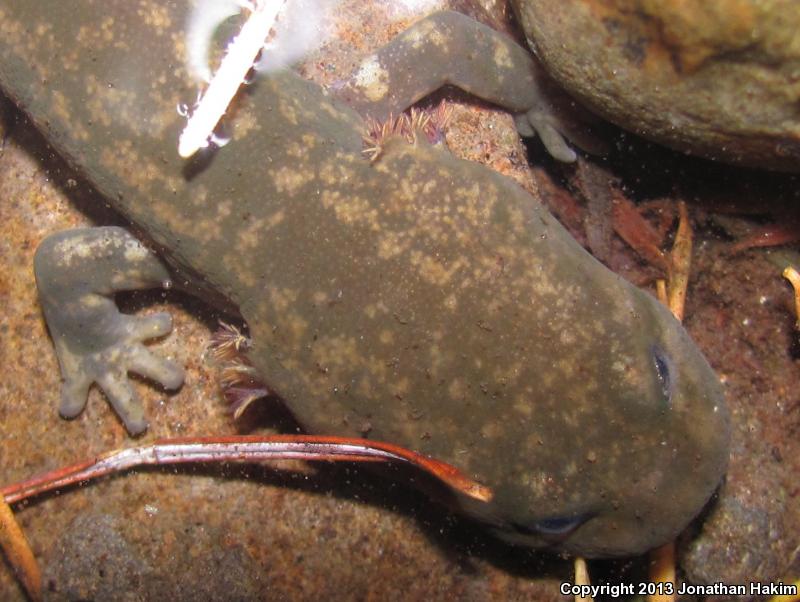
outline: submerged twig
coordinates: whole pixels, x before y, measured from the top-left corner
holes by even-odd
[[[668,256],[668,277],[667,281],[660,279],[656,281],[656,296],[663,304],[667,306],[676,318],[682,322],[684,317],[686,297],[690,275],[691,265],[691,257],[693,242],[693,235],[685,203],[681,201],[679,205],[679,223],[672,249]]]
[[[787,266],[784,270],[782,274],[791,284],[794,290],[795,302],[795,310],[796,320],[795,327],[800,331],[800,273],[792,266]]]
[[[41,599],[41,573],[23,532],[20,528],[9,505],[46,492],[60,489],[103,476],[146,465],[170,465],[188,463],[238,462],[254,462],[289,459],[361,462],[395,462],[409,464],[429,474],[454,490],[482,502],[489,502],[493,496],[492,490],[471,479],[451,465],[392,444],[355,438],[301,435],[272,435],[262,436],[194,437],[158,440],[150,445],[111,451],[100,455],[93,459],[60,468],[32,478],[0,488],[0,544],[30,598],[35,601]]]
[[[673,602],[676,598],[676,559],[675,542],[673,541],[651,551],[650,556],[651,561],[649,575],[649,581],[657,585],[657,590],[655,594],[649,594],[647,597],[648,602]]]
[[[686,296],[690,274],[692,246],[692,231],[685,202],[681,201],[679,205],[680,216],[678,229],[670,256],[669,287],[668,306],[676,317],[681,321],[683,320]]]
[[[192,437],[159,440],[150,445],[111,451],[90,460],[64,467],[0,489],[0,493],[7,504],[14,503],[30,497],[109,474],[124,471],[138,466],[241,461],[256,462],[267,460],[290,459],[365,462],[393,462],[406,463],[426,472],[456,491],[483,502],[491,501],[493,493],[490,489],[471,479],[452,465],[391,444],[356,438],[302,435],[272,435],[265,436]]]
[[[797,593],[792,594],[776,595],[769,598],[766,602],[798,602],[800,599],[800,595]],[[796,593],[800,589],[800,580],[795,580],[789,587],[794,587]]]
[[[25,535],[17,522],[11,509],[8,504],[0,500],[0,545],[8,560],[31,600],[38,601],[42,599],[42,593],[41,572]]]
[[[618,235],[639,255],[648,263],[668,273],[670,269],[670,259],[660,247],[662,237],[656,229],[646,220],[642,216],[634,203],[616,191],[613,200],[613,216],[614,228]]]
[[[577,586],[584,587],[591,586],[591,579],[588,571],[588,567],[586,561],[583,557],[577,556],[574,560],[574,584]],[[594,602],[593,596],[591,595],[575,594],[575,602]]]

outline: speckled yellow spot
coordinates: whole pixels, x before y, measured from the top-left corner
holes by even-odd
[[[481,435],[486,438],[493,439],[498,439],[502,437],[506,431],[505,425],[500,424],[496,421],[492,421],[486,423],[481,429]]]
[[[298,116],[297,108],[294,104],[294,102],[288,99],[282,98],[278,105],[281,116],[285,118],[291,125],[298,125],[300,122]]]
[[[364,95],[371,101],[378,101],[384,98],[388,92],[389,86],[389,74],[382,66],[376,56],[371,56],[362,63],[354,79],[356,86],[361,89]]]
[[[297,169],[288,166],[284,166],[276,170],[269,171],[269,174],[278,192],[287,194],[293,196],[306,184],[314,177],[313,172],[309,170]]]
[[[121,140],[114,146],[104,147],[101,152],[101,162],[110,172],[118,175],[132,188],[147,191],[153,190],[163,183],[162,179],[164,175],[160,165],[152,159],[141,156],[135,151],[130,140]],[[157,205],[165,205],[164,202]]]
[[[519,399],[514,402],[513,406],[512,406],[515,412],[526,418],[530,418],[533,414],[533,410],[532,405],[528,400]]]
[[[264,232],[264,220],[260,218],[253,218],[251,217],[247,224],[238,231],[237,235],[240,245],[240,249],[245,252],[255,251],[258,248]]]
[[[409,44],[410,48],[417,50],[423,47],[427,40],[426,37],[432,28],[431,24],[428,22],[423,22],[418,27],[410,29],[405,33],[403,35],[404,42]]]
[[[101,20],[98,29],[100,31],[103,41],[108,43],[114,41],[114,31],[115,21],[113,17],[109,15],[105,15]]]
[[[340,202],[334,204],[333,207],[337,219],[347,224],[364,224],[369,226],[372,230],[376,231],[380,230],[378,211],[373,206],[369,199],[364,198],[357,195],[352,195],[348,197],[340,196]]]
[[[507,46],[503,44],[496,44],[494,51],[494,60],[499,70],[500,69],[505,69],[512,71],[514,67],[514,63]]]
[[[236,139],[242,139],[251,134],[261,131],[262,127],[261,123],[256,118],[253,112],[249,110],[235,112],[232,123]]]
[[[429,283],[441,286],[447,284],[452,277],[460,268],[463,262],[460,259],[455,261],[448,267],[430,255],[424,254],[418,251],[411,251],[411,262],[417,269],[421,277]]]
[[[408,394],[410,390],[410,379],[407,377],[403,377],[398,380],[392,382],[391,386],[392,394],[396,396],[401,398]]]
[[[362,359],[357,346],[355,338],[343,336],[327,336],[325,337],[320,337],[315,343],[312,350],[312,355],[315,361],[321,366],[328,369],[351,368],[352,366],[361,365]]]
[[[568,346],[574,345],[576,341],[576,337],[574,331],[569,330],[564,328],[559,334],[559,338],[561,343],[565,345],[570,345]]]
[[[63,123],[68,126],[72,135],[78,139],[85,141],[89,139],[89,134],[85,127],[77,120],[73,119],[69,101],[65,95],[57,90],[52,90],[51,93],[52,102],[51,109],[54,115],[58,117]]]
[[[389,259],[402,253],[409,248],[410,244],[409,240],[404,240],[401,235],[393,231],[386,231],[378,242],[378,256],[382,259]]]
[[[306,335],[309,326],[308,321],[303,318],[298,312],[290,311],[282,316],[282,322],[279,327],[283,331],[287,333],[290,338],[290,344],[299,346]]]
[[[232,274],[236,274],[237,278],[243,286],[251,288],[257,285],[257,278],[253,271],[248,269],[243,269],[241,262],[242,257],[239,249],[235,249],[233,252],[227,253],[221,258],[221,265]]]
[[[127,262],[136,262],[143,261],[150,256],[150,254],[146,247],[136,240],[132,239],[127,239],[125,242],[124,257]]]
[[[453,380],[448,386],[448,394],[452,399],[457,400],[463,400],[466,396],[467,389],[466,384],[462,378],[458,377]]]
[[[285,288],[271,288],[268,292],[270,301],[277,312],[284,312],[291,306],[294,304],[298,297],[298,291],[293,289]]]
[[[365,306],[364,310],[364,314],[371,319],[373,319],[380,314],[381,315],[385,315],[389,313],[388,307],[381,301],[373,304],[369,304]]]
[[[299,159],[306,156],[307,152],[307,148],[300,142],[296,141],[290,141],[287,145],[285,149],[286,155],[295,159]]]
[[[144,23],[153,28],[157,35],[163,35],[170,26],[172,22],[168,11],[166,7],[160,4],[147,0],[141,0],[137,12],[139,16],[143,19]]]
[[[194,235],[205,240],[220,240],[224,236],[221,222],[213,217],[210,216],[194,222]]]

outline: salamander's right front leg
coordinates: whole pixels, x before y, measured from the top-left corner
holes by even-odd
[[[55,234],[44,240],[36,251],[34,266],[40,300],[56,351],[64,380],[61,397],[60,414],[67,419],[77,416],[85,407],[89,387],[95,382],[103,390],[131,435],[139,434],[147,428],[142,405],[128,381],[128,371],[148,377],[168,389],[179,388],[184,380],[183,368],[172,361],[154,356],[142,343],[170,332],[172,325],[170,314],[160,313],[145,318],[120,314],[112,296],[119,291],[170,286],[170,275],[157,257],[124,229],[115,227],[70,230]]]

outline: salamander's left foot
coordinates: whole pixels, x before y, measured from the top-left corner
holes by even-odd
[[[569,163],[575,162],[577,158],[575,151],[571,148],[562,134],[557,120],[548,112],[535,107],[524,113],[515,116],[515,124],[520,135],[524,137],[531,137],[538,136],[548,153],[556,160]]]
[[[538,137],[549,154],[555,159],[562,162],[573,163],[577,158],[575,147],[591,155],[600,156],[606,155],[610,149],[608,143],[595,131],[600,123],[599,119],[562,91],[558,90],[550,82],[540,81],[541,92],[530,107],[523,112],[515,115],[515,124],[520,135],[524,137]]]
[[[158,287],[169,283],[169,274],[157,258],[129,233],[119,227],[68,230],[49,237],[38,247],[35,259],[35,270],[40,299],[55,347],[64,380],[59,413],[66,418],[76,417],[85,407],[89,388],[94,382],[102,389],[132,436],[143,432],[148,426],[141,402],[128,381],[128,372],[133,372],[153,380],[168,389],[179,388],[184,380],[184,369],[174,362],[154,355],[143,345],[144,341],[166,335],[172,328],[171,317],[165,313],[141,317],[120,314],[112,295],[118,291]]]

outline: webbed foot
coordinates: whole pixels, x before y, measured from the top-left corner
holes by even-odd
[[[576,162],[577,157],[576,152],[571,148],[560,131],[559,125],[548,112],[533,107],[527,113],[515,115],[515,124],[519,133],[523,137],[533,137],[538,136],[548,153],[557,160],[568,163]]]
[[[70,230],[48,237],[37,250],[34,265],[40,299],[55,347],[64,380],[59,413],[66,418],[76,417],[85,407],[89,388],[94,382],[102,389],[132,436],[143,432],[148,426],[141,402],[128,381],[128,371],[147,377],[168,389],[179,388],[184,378],[183,368],[174,362],[154,355],[143,345],[144,341],[166,335],[172,328],[171,317],[164,312],[141,318],[120,313],[113,299],[113,294],[118,291],[169,286],[170,276],[157,257],[121,227]]]
[[[575,146],[592,155],[601,156],[609,153],[609,145],[592,130],[601,122],[598,118],[542,76],[539,80],[539,91],[532,105],[524,111],[515,115],[515,123],[518,133],[523,137],[538,137],[549,154],[558,161],[569,163],[576,162],[577,156]]]

